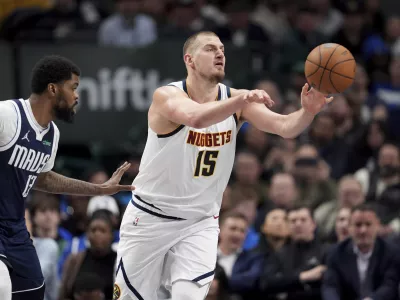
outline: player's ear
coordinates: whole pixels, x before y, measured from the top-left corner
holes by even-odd
[[[184,55],[184,60],[185,64],[190,65],[194,64],[193,63],[193,59],[191,55],[187,53]]]
[[[48,85],[48,91],[50,94],[54,96],[56,94],[57,90],[57,86],[55,84],[51,83]]]

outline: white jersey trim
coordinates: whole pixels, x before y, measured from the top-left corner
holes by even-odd
[[[51,128],[50,124],[45,128],[41,127],[37,122],[33,115],[32,110],[29,103],[29,100],[26,100],[20,99],[29,123],[34,130],[36,134],[36,139],[41,142],[43,138]]]
[[[42,285],[38,287],[30,289],[17,291],[12,292],[12,294],[19,293],[21,293],[31,291],[37,290],[43,287],[45,283],[44,281],[43,281]]]
[[[20,135],[21,129],[21,122],[22,124],[21,114],[18,105],[13,101],[11,101],[15,110],[17,114],[17,127],[14,135],[12,139],[7,144],[0,146],[0,152],[3,152],[11,148],[17,141]]]

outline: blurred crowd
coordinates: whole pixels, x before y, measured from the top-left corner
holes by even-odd
[[[0,4],[0,38],[11,43],[27,42],[60,43],[68,42],[91,43],[109,47],[145,47],[160,40],[183,40],[196,31],[211,30],[217,33],[223,42],[239,47],[250,47],[255,57],[262,56],[266,64],[250,66],[260,71],[252,86],[267,91],[276,103],[274,111],[287,115],[300,107],[299,95],[304,82],[304,59],[315,46],[325,42],[336,42],[348,48],[358,61],[355,81],[349,90],[339,96],[316,117],[310,128],[296,139],[285,139],[264,133],[249,125],[244,125],[239,132],[238,149],[231,181],[224,194],[220,219],[220,238],[216,273],[207,300],[292,299],[354,300],[399,299],[400,264],[400,147],[400,15],[394,11],[383,12],[379,0],[321,0],[217,1],[195,0],[3,0]],[[27,203],[26,217],[41,263],[46,280],[46,300],[85,299],[112,299],[119,223],[132,195],[124,193],[111,197],[60,197],[34,192]],[[80,177],[94,183],[102,183],[110,177],[107,162],[101,160],[83,172]],[[132,166],[123,180],[130,184],[139,171],[140,155],[130,157]]]

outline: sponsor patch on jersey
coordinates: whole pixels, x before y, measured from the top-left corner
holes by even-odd
[[[43,141],[43,145],[51,147],[50,146],[53,144],[51,142],[44,140]]]
[[[121,295],[121,291],[120,287],[116,284],[114,284],[113,293],[113,300],[117,300],[119,299]]]

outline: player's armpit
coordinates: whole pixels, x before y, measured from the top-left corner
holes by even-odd
[[[130,191],[134,190],[134,187],[130,185],[120,185],[119,183],[123,174],[130,166],[130,164],[125,162],[123,165],[116,170],[111,178],[106,182],[102,184],[94,184],[66,177],[53,171],[42,173],[38,176],[33,189],[45,192],[56,194],[80,195],[84,196],[107,195],[112,195],[122,191]]]
[[[176,124],[181,124],[196,128],[204,128],[222,121],[232,115],[243,107],[246,103],[241,95],[229,99],[225,101],[214,101],[200,104],[186,97],[181,91],[174,87],[167,87],[169,86],[157,89],[154,94],[153,101],[151,109],[166,119]]]

